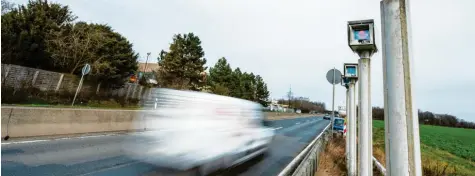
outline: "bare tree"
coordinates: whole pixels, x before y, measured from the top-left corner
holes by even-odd
[[[104,67],[109,67],[108,62],[100,62],[104,57],[104,55],[99,55],[99,50],[104,47],[106,38],[105,33],[85,23],[81,23],[81,22],[52,34],[50,38],[47,40],[48,50],[51,54],[54,65],[65,69],[64,71],[74,74],[80,67],[87,63],[92,64],[94,70],[97,71]]]
[[[14,9],[15,4],[6,0],[1,0],[1,13],[2,15],[7,13]]]

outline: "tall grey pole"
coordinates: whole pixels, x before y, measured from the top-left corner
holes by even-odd
[[[356,151],[357,153],[356,146],[357,148],[356,139],[356,123],[357,125],[356,119],[357,121],[356,114],[356,106],[355,101],[356,103],[355,96],[356,93],[355,88],[355,82],[353,79],[349,84],[348,94],[349,102],[348,114],[349,120],[348,130],[349,142],[349,155],[348,170],[349,176],[356,176],[357,174],[357,156]]]
[[[147,54],[146,62],[144,68],[144,73],[145,73],[147,68],[148,62],[149,57],[151,53],[149,51]]]
[[[381,9],[383,52],[383,70],[385,110],[386,165],[388,176],[397,175],[422,176],[420,149],[419,128],[418,116],[414,101],[412,85],[413,73],[414,68],[413,64],[411,36],[411,30],[409,0],[384,0],[380,3]]]
[[[334,118],[335,114],[334,112],[335,96],[335,81],[336,83],[335,78],[336,80],[335,74],[336,68],[333,68],[333,80],[332,84],[333,88],[332,105],[332,111],[331,115],[332,113],[331,124],[331,130],[332,134],[331,132],[332,135],[330,136],[333,136],[333,132]]]
[[[349,118],[350,120],[349,113],[350,104],[349,99],[349,87],[347,87],[346,90],[346,123],[345,121],[346,126],[345,143],[346,141],[345,150],[346,163],[351,163],[349,162],[350,156],[349,149],[349,130],[350,132],[349,125]],[[347,164],[347,171],[349,171],[349,164]]]
[[[372,175],[373,170],[372,163],[372,120],[371,113],[372,109],[371,104],[370,71],[370,59],[371,53],[368,51],[364,51],[359,53],[360,57],[359,62],[359,75],[358,79],[359,83],[359,108],[358,115],[359,113],[358,130],[358,137],[359,171],[359,175],[364,176],[368,176]]]

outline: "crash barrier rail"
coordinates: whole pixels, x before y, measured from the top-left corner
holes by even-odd
[[[328,139],[330,133],[328,129],[332,124],[328,124],[320,134],[301,152],[277,175],[280,176],[314,176],[319,162],[319,156],[321,152],[325,149],[325,145]]]
[[[386,170],[382,164],[373,156],[372,158],[377,168],[382,175],[386,175]]]

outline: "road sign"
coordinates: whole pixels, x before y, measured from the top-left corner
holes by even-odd
[[[82,75],[85,75],[89,73],[91,69],[91,66],[89,64],[85,64],[83,68],[82,69]]]
[[[339,70],[335,69],[332,69],[327,72],[326,77],[329,83],[332,84],[337,84],[341,83],[341,78],[342,74]]]

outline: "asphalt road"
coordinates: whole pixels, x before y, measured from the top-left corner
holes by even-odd
[[[167,172],[165,168],[159,168],[153,165],[134,160],[125,156],[120,144],[127,136],[140,134],[130,134],[126,135],[113,135],[81,137],[47,141],[43,140],[23,142],[6,143],[2,143],[1,154],[1,174],[7,176],[13,175],[18,176],[34,175],[39,176],[53,175],[57,176],[64,175],[118,176],[153,175],[161,175]],[[270,152],[267,156],[254,159],[235,168],[229,169],[217,175],[243,175],[255,176],[259,175],[268,176],[276,175],[318,134],[323,130],[330,121],[322,119],[322,117],[313,117],[309,118],[303,118],[269,121],[268,125],[276,130],[276,137],[270,148]]]

